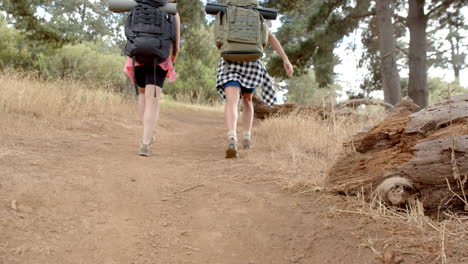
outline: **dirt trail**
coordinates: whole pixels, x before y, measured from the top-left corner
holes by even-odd
[[[180,263],[262,264],[267,263],[382,263],[363,241],[375,236],[370,229],[372,223],[354,219],[350,216],[334,217],[330,212],[330,206],[340,198],[320,194],[296,195],[285,192],[276,184],[274,162],[269,166],[261,166],[253,159],[257,155],[267,155],[259,145],[253,151],[243,151],[239,160],[223,160],[224,132],[221,114],[175,110],[162,112],[154,157],[143,158],[136,155],[139,131],[137,122],[127,120],[94,120],[74,123],[65,130],[46,133],[15,133],[0,131],[0,264],[33,263],[136,263],[159,263],[163,264]]]

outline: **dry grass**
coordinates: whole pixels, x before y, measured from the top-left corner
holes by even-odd
[[[343,150],[343,142],[350,139],[352,135],[373,124],[380,119],[381,113],[371,118],[367,115],[362,115],[362,118],[355,119],[349,118],[334,118],[327,120],[323,120],[313,115],[296,115],[292,114],[262,121],[258,127],[254,130],[256,140],[259,145],[266,146],[267,150],[270,154],[265,162],[271,160],[275,160],[275,165],[285,180],[288,189],[295,191],[306,190],[312,186],[321,186],[329,170],[336,159]]]
[[[360,246],[369,248],[385,263],[399,263],[397,262],[387,262],[388,252],[394,253],[399,256],[408,256],[420,263],[466,263],[468,259],[465,251],[468,240],[468,220],[465,216],[444,212],[443,222],[425,215],[422,204],[417,202],[405,209],[388,207],[382,200],[376,198],[369,202],[361,195],[356,197],[347,197],[346,202],[336,204],[331,206],[331,214],[340,218],[342,214],[354,215],[364,223],[371,222],[376,224],[366,227],[366,235],[358,237],[364,241]],[[256,140],[260,141],[259,145],[265,145],[269,154],[266,159],[259,161],[278,168],[278,174],[285,180],[280,183],[285,188],[298,194],[321,190],[323,182],[331,167],[340,154],[345,151],[342,144],[364,128],[372,126],[383,118],[384,114],[374,113],[371,117],[368,113],[357,119],[347,118],[336,118],[329,120],[322,120],[314,116],[296,115],[281,116],[261,122],[254,132]]]
[[[84,121],[95,119],[114,120],[120,116],[127,116],[131,112],[127,100],[123,95],[98,87],[90,87],[83,83],[60,80],[52,81],[43,81],[29,73],[1,72],[0,77],[0,128],[7,133],[25,133],[29,135],[40,134],[53,136],[54,134],[65,131],[70,128],[79,126]]]
[[[369,221],[365,219],[372,219],[372,222],[377,223],[376,227],[367,226],[369,236],[361,246],[370,248],[374,253],[386,263],[394,263],[392,262],[385,262],[385,252],[387,247],[391,247],[395,254],[401,256],[411,256],[420,263],[467,263],[468,258],[465,252],[466,246],[468,242],[468,218],[463,216],[444,212],[445,216],[443,221],[438,221],[425,215],[423,205],[418,201],[404,209],[388,206],[380,199],[376,197],[370,201],[366,200],[363,195],[352,196],[354,197],[347,196],[347,202],[339,206],[335,206],[330,209],[332,214],[338,217],[343,214],[357,215],[364,221]],[[386,236],[380,236],[377,238],[370,234],[383,233],[383,229],[391,232]]]
[[[136,109],[135,99],[102,87],[90,87],[89,83],[84,82],[60,80],[48,81],[41,80],[33,74],[11,71],[0,72],[0,124],[5,127],[30,126],[32,122],[37,126],[42,127],[52,125],[65,125],[72,120],[82,120],[95,117],[110,119],[119,118],[123,116],[136,120]],[[196,110],[194,111],[221,111],[221,107],[206,106],[198,104],[184,104],[162,97],[161,108]]]
[[[61,80],[45,82],[40,80],[31,74],[23,73],[3,72],[0,76],[0,110],[1,118],[18,114],[35,117],[42,117],[46,119],[64,118],[68,118],[72,117],[81,118],[102,114],[112,114],[122,111],[122,105],[126,105],[126,100],[123,96],[108,90],[102,89],[98,87],[89,87],[82,83]]]

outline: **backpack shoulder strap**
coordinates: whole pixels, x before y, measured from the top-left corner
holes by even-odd
[[[132,10],[127,17],[124,27],[125,35],[128,38],[134,37],[135,33],[134,35],[132,24],[133,24],[133,14],[134,10]]]
[[[176,33],[177,35],[176,28],[176,22],[175,15],[169,14],[169,20],[171,27],[171,39],[174,45],[176,44]]]

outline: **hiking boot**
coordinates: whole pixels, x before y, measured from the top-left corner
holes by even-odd
[[[226,152],[226,158],[238,158],[238,156],[237,151],[238,153],[237,144],[237,140],[234,138],[229,138]]]
[[[151,156],[152,153],[151,146],[150,144],[142,144],[141,142],[140,147],[139,155],[142,156],[147,157]]]
[[[147,157],[150,157],[152,153],[152,145],[154,141],[154,137],[149,144],[143,144],[141,141],[140,145],[140,149],[139,154],[141,156]]]
[[[252,142],[250,138],[244,138],[243,141],[243,145],[244,149],[251,149],[252,147]]]

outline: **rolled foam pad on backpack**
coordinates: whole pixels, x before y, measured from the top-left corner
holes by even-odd
[[[132,10],[137,4],[138,3],[134,0],[109,0],[109,4],[108,6],[111,11],[117,13],[127,12]],[[175,3],[167,3],[167,4],[161,7],[160,9],[165,11],[168,13],[172,14],[176,14],[177,12],[177,4]]]
[[[224,4],[208,3],[205,7],[205,11],[206,13],[211,15],[215,15],[226,10],[228,6],[228,5]],[[270,8],[266,8],[256,7],[256,8],[263,17],[268,20],[275,20],[277,19],[279,10],[278,9]]]

